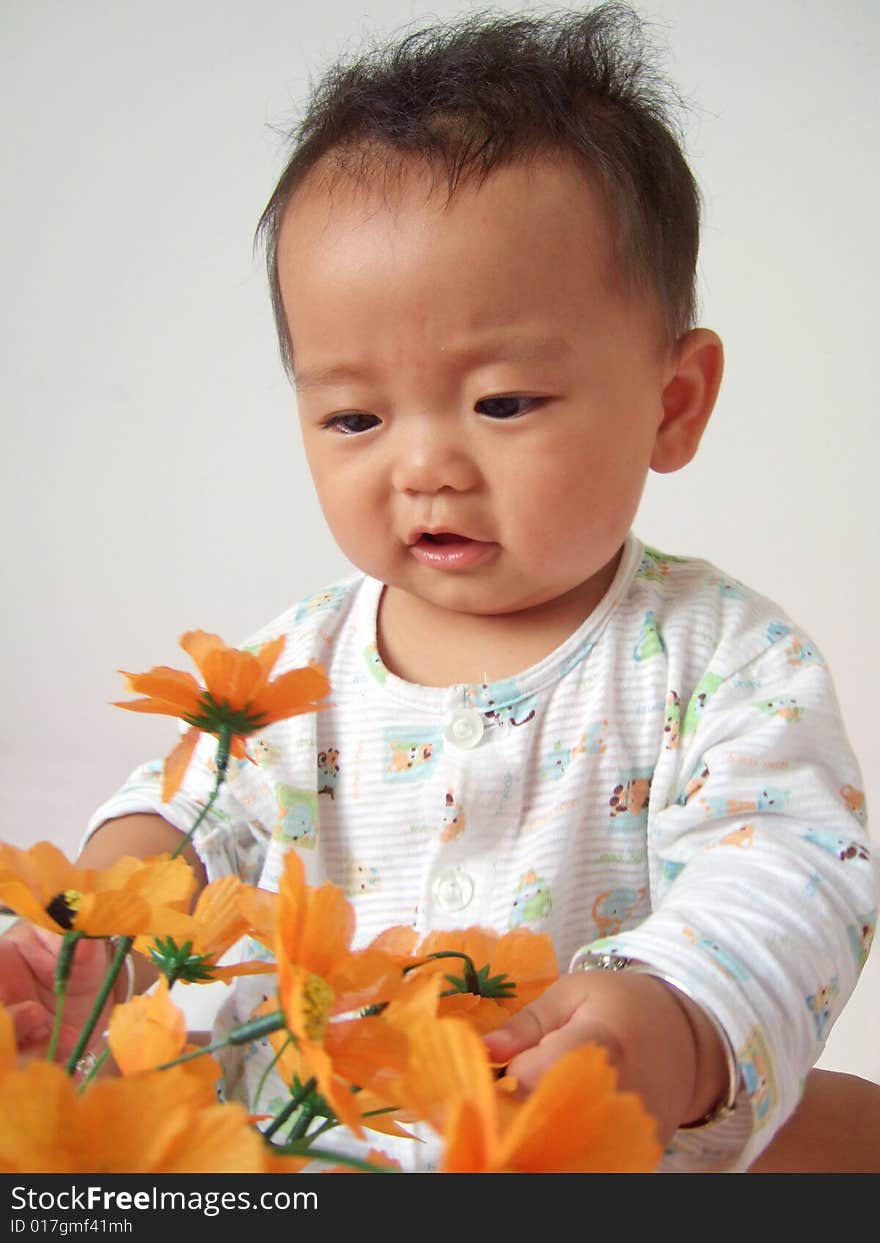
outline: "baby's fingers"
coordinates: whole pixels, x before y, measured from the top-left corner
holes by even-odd
[[[541,1077],[553,1064],[567,1053],[581,1046],[583,1042],[570,1026],[565,1026],[546,1035],[537,1046],[526,1050],[511,1061],[505,1073],[516,1078],[517,1088],[513,1094],[516,1099],[523,1099],[535,1089]]]
[[[567,1023],[583,999],[583,976],[565,976],[552,985],[533,1002],[518,1012],[502,1027],[483,1037],[491,1059],[503,1064],[523,1051],[539,1044],[547,1035]]]

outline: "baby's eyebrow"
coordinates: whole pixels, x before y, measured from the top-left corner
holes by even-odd
[[[347,364],[338,364],[333,366],[305,371],[294,370],[293,379],[295,388],[299,391],[306,389],[325,387],[347,381],[368,381],[373,378],[373,372],[371,368]]]
[[[526,362],[564,358],[572,352],[571,343],[563,337],[550,336],[534,338],[502,338],[484,341],[479,344],[458,349],[440,347],[442,353],[451,360],[456,360],[462,369],[490,361],[513,362]],[[366,382],[374,378],[374,370],[368,365],[341,363],[325,367],[293,372],[294,385],[298,391],[330,386],[338,383],[356,381]]]

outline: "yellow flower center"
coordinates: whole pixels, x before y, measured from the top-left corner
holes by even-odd
[[[311,973],[302,988],[302,1001],[306,1036],[313,1041],[321,1041],[326,1033],[334,1000],[333,990],[323,978]]]
[[[55,895],[46,907],[46,911],[55,922],[67,931],[73,930],[73,922],[84,895],[79,891],[69,889]]]

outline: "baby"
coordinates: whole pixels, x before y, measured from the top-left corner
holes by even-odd
[[[231,872],[273,889],[288,850],[300,851],[310,883],[342,884],[356,905],[360,945],[394,923],[429,929],[526,927],[552,934],[563,978],[487,1041],[527,1091],[567,1049],[595,1040],[609,1048],[623,1086],[639,1092],[658,1121],[666,1170],[747,1169],[797,1106],[806,1076],[859,975],[875,923],[875,896],[857,764],[848,745],[825,660],[781,609],[707,563],[649,549],[631,531],[648,471],[675,472],[694,458],[718,393],[724,356],[716,333],[693,325],[699,196],[650,72],[642,67],[637,18],[617,5],[586,14],[538,19],[476,17],[335,70],[319,86],[261,222],[283,357],[295,387],[305,451],[328,526],[359,573],[304,600],[248,640],[287,637],[279,672],[315,659],[328,669],[333,708],[270,726],[229,780],[189,854],[202,880]],[[156,765],[143,767],[93,817],[82,859],[91,865],[174,847],[213,788],[213,739],[205,738],[176,799],[162,804]],[[227,1073],[227,1093],[248,1099],[272,1058],[268,1046]],[[263,977],[239,983],[223,1022],[243,1022],[268,986]]]

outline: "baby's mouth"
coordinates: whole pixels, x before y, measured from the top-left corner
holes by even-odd
[[[482,564],[497,552],[497,545],[452,531],[419,532],[409,545],[410,554],[423,565],[439,570],[449,571],[470,569]]]
[[[449,532],[427,533],[422,534],[416,542],[436,545],[473,542],[468,537],[455,532]]]

